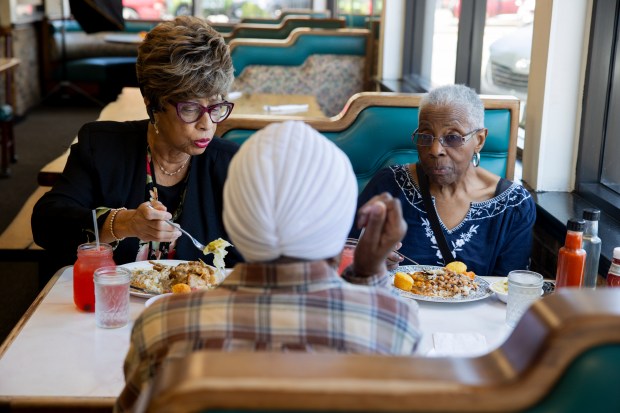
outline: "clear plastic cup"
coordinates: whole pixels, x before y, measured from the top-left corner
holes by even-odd
[[[543,276],[535,272],[524,270],[515,270],[508,273],[508,292],[507,303],[506,322],[510,327],[515,327],[518,322],[529,306],[541,297],[543,282]]]
[[[123,267],[115,266],[99,267],[94,273],[95,297],[95,318],[97,326],[103,328],[116,328],[125,326],[129,321],[129,308],[130,296],[129,291],[131,276],[131,272]]]

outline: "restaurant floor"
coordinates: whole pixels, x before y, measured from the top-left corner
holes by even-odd
[[[40,168],[60,155],[70,145],[81,125],[98,117],[101,108],[80,100],[49,101],[29,111],[15,126],[16,150],[19,161],[11,166],[11,177],[0,179],[0,234],[9,225],[27,199],[37,188],[37,174]],[[3,341],[39,292],[38,264],[34,262],[0,261],[0,278],[2,285],[0,289],[0,342]]]

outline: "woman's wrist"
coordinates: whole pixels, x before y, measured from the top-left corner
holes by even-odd
[[[123,211],[128,211],[124,206],[120,208],[112,209],[110,212],[108,224],[108,231],[112,238],[116,242],[120,242],[126,238],[125,233],[122,227],[124,227],[120,224],[121,220],[119,218]]]

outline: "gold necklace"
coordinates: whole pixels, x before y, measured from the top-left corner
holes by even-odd
[[[177,174],[183,170],[187,164],[191,157],[191,154],[175,172],[169,172],[163,168],[159,161],[155,158],[156,163],[157,163],[159,168],[162,173],[168,176],[173,176]]]

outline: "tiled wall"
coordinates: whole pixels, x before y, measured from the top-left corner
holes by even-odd
[[[18,115],[23,115],[31,108],[39,103],[40,99],[39,61],[37,33],[33,24],[18,25],[12,30],[13,50],[13,55],[20,59],[21,63],[14,71],[14,102],[15,100],[14,112]],[[6,94],[4,76],[2,75],[0,79],[0,103],[4,103]],[[4,42],[3,40],[0,45],[0,54],[5,57]]]

